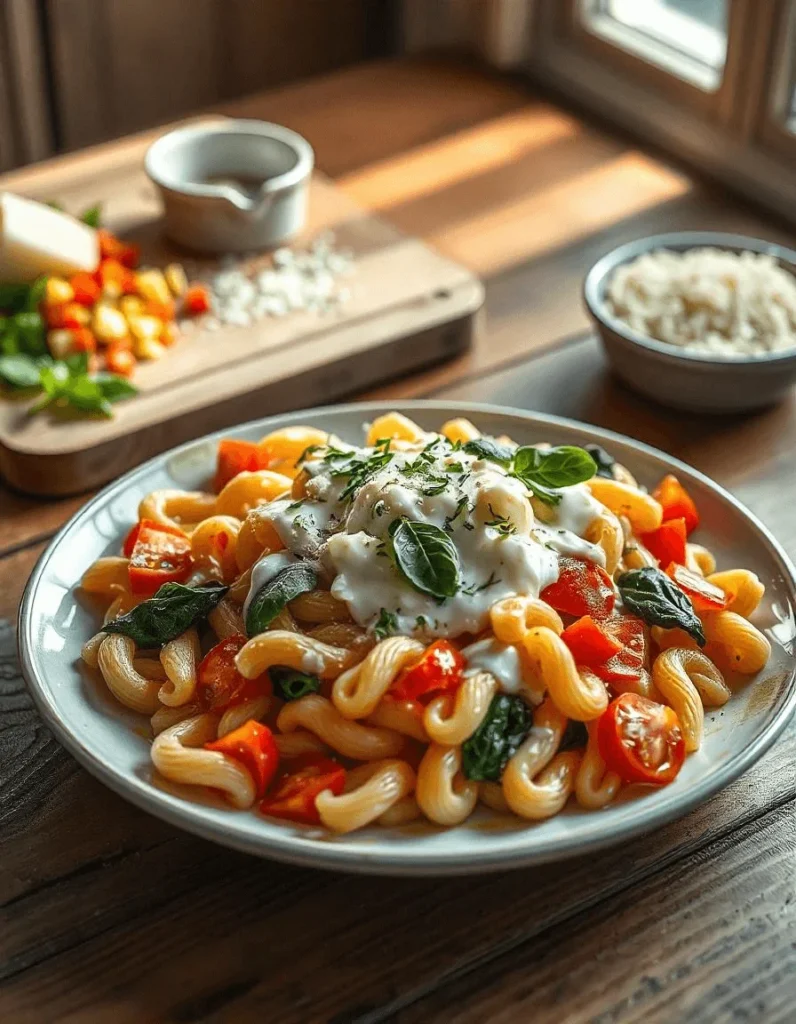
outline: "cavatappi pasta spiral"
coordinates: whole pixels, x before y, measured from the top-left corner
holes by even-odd
[[[214,491],[158,490],[140,501],[137,524],[118,553],[107,554],[86,569],[81,588],[100,605],[97,632],[83,646],[83,659],[121,705],[150,719],[152,765],[170,783],[213,791],[233,808],[342,834],[368,826],[395,827],[423,818],[437,826],[458,827],[481,806],[537,822],[559,813],[572,798],[586,812],[604,809],[628,783],[667,784],[703,739],[705,711],[731,700],[732,683],[758,673],[768,662],[772,643],[752,621],[764,596],[764,584],[749,569],[718,567],[709,549],[691,538],[699,513],[683,485],[670,475],[650,494],[602,450],[517,445],[507,437],[486,438],[469,419],[452,418],[433,434],[399,413],[388,413],[371,423],[360,448],[314,427],[287,427],[254,442],[221,441]]]

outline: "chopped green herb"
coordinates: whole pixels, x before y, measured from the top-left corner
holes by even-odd
[[[490,512],[494,517],[492,521],[485,522],[484,526],[493,528],[502,536],[508,536],[516,533],[516,525],[509,517],[496,513],[490,503],[488,506]]]
[[[462,495],[459,500],[454,511],[451,516],[445,518],[444,526],[444,530],[449,533],[453,533],[453,525],[459,517],[468,507],[468,499],[466,495]]]
[[[398,621],[395,614],[382,608],[379,617],[374,626],[374,634],[380,640],[393,635],[398,632]]]
[[[321,685],[321,680],[315,675],[307,674],[286,666],[273,666],[267,671],[277,695],[287,702],[296,700],[309,694],[319,692]]]

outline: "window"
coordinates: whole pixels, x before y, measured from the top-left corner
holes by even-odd
[[[581,0],[581,12],[584,24],[588,31],[705,90],[715,90],[720,84],[727,53],[728,19],[727,0]]]
[[[524,67],[532,78],[570,100],[696,167],[796,222],[796,0],[574,0],[525,0],[534,11]]]

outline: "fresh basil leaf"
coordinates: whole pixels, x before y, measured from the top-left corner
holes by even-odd
[[[533,496],[546,504],[553,506],[559,505],[563,497],[562,493],[543,486],[535,481],[531,482],[523,481],[532,490]]]
[[[584,723],[579,721],[570,720],[563,734],[558,750],[563,751],[585,747],[588,742],[588,732]]]
[[[63,395],[68,384],[70,377],[69,367],[62,361],[56,361],[50,364],[42,366],[40,372],[40,382],[47,395],[54,399]]]
[[[85,224],[95,229],[99,228],[101,224],[102,203],[98,203],[93,206],[85,210],[80,214],[79,219]]]
[[[27,284],[7,283],[0,283],[0,309],[12,313],[18,312],[25,309],[30,288]]]
[[[257,593],[250,603],[246,618],[246,631],[248,636],[252,637],[265,631],[270,624],[288,603],[303,593],[313,590],[317,584],[317,573],[307,562],[298,561],[287,566],[270,579]]]
[[[216,607],[229,588],[217,583],[194,586],[171,582],[162,585],[153,597],[143,602],[124,615],[102,626],[105,632],[124,634],[131,637],[139,649],[148,649],[160,647],[203,619]]]
[[[316,676],[303,673],[286,666],[273,666],[268,670],[276,695],[287,701],[293,701],[312,693],[319,692],[321,685],[321,680]]]
[[[0,356],[0,378],[15,388],[24,388],[39,387],[41,383],[41,370],[35,359],[31,356],[20,353]]]
[[[108,418],[112,417],[111,405],[104,396],[102,389],[96,381],[86,376],[71,377],[64,395],[68,404],[82,411],[98,413]]]
[[[398,623],[396,615],[383,608],[381,608],[379,617],[374,626],[374,635],[380,640],[398,633]]]
[[[515,451],[512,448],[487,437],[481,437],[467,442],[461,447],[464,452],[478,458],[496,463],[508,469]]]
[[[706,640],[701,622],[694,610],[692,603],[685,593],[677,587],[667,575],[656,568],[647,567],[626,572],[618,578],[617,583],[621,598],[626,608],[649,624],[669,628],[682,628],[701,646],[705,646]]]
[[[561,446],[548,449],[541,449],[526,445],[516,451],[512,466],[512,473],[524,481],[527,479],[531,486],[535,483],[545,488],[560,488],[574,485],[590,479],[596,474],[597,466],[593,458],[582,448],[571,446]]]
[[[454,596],[459,591],[461,580],[458,552],[450,537],[440,528],[431,524],[413,522],[403,517],[393,521],[389,528],[394,560],[401,573],[416,590],[440,599]]]
[[[71,353],[63,360],[72,376],[83,376],[87,374],[89,361],[87,352],[83,351]]]
[[[94,375],[92,379],[96,382],[101,390],[103,397],[109,402],[114,402],[119,401],[137,394],[138,390],[131,382],[124,377],[109,373],[101,372]]]
[[[13,328],[18,340],[19,347],[21,351],[31,355],[41,355],[47,353],[46,336],[44,322],[40,314],[36,311],[24,311],[13,314]]]
[[[473,735],[462,744],[462,770],[467,779],[483,781],[499,781],[507,762],[516,751],[530,731],[532,721],[531,710],[520,697],[498,694],[492,700],[486,715]]]
[[[47,281],[47,275],[40,275],[29,288],[26,298],[26,310],[29,312],[37,312],[40,304],[44,299],[46,291]]]
[[[583,447],[593,459],[597,467],[597,476],[610,479],[614,479],[613,468],[617,462],[607,451],[597,444],[588,444]]]

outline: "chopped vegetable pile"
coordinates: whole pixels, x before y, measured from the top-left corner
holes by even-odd
[[[201,315],[210,309],[210,294],[202,284],[189,285],[183,266],[174,263],[162,270],[155,268],[139,269],[139,246],[124,242],[100,226],[100,208],[96,206],[83,213],[80,220],[98,231],[100,262],[94,273],[80,272],[69,278],[53,275],[40,277],[31,284],[0,284],[0,380],[15,393],[40,395],[27,411],[33,415],[48,407],[111,417],[112,404],[137,393],[130,381],[138,361],[160,359],[179,336],[175,320],[179,309],[183,316]]]

